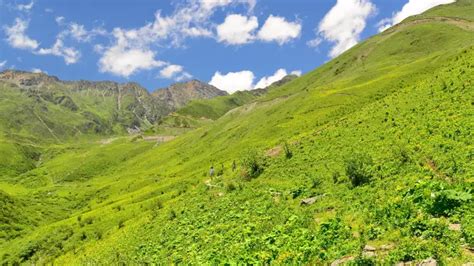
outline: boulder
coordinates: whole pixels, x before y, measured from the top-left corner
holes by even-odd
[[[385,251],[392,250],[394,247],[394,245],[390,244],[387,244],[380,246],[380,250]]]
[[[339,259],[338,259],[331,263],[331,266],[335,266],[342,265],[346,263],[355,259],[353,256],[345,256],[347,257],[343,257]]]
[[[438,265],[437,261],[432,258],[427,258],[429,259],[426,259],[422,261],[418,264],[416,265],[419,266],[436,266]]]
[[[310,205],[315,203],[317,199],[317,197],[313,197],[309,198],[303,199],[301,201],[301,205]]]
[[[461,231],[461,224],[449,224],[449,230],[454,231]]]
[[[369,252],[375,252],[377,249],[374,247],[369,245],[365,245],[364,250],[364,251]]]

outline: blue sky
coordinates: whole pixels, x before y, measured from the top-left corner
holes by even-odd
[[[0,69],[10,68],[31,71],[42,71],[65,80],[112,80],[120,82],[135,81],[150,90],[165,87],[172,83],[193,78],[208,82],[229,92],[263,87],[289,73],[299,74],[307,72],[335,57],[357,43],[402,20],[408,16],[420,13],[436,5],[453,2],[455,0],[176,0],[172,1],[138,0],[0,0]]]

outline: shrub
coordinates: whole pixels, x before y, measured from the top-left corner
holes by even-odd
[[[228,183],[226,186],[226,190],[227,192],[231,192],[237,189],[237,186],[233,183]]]
[[[283,149],[284,147],[285,157],[285,158],[289,159],[292,158],[293,154],[287,142],[284,142]]]
[[[264,168],[264,160],[262,156],[255,150],[249,150],[248,152],[243,155],[241,160],[242,170],[242,176],[247,179],[255,178],[257,177],[263,172]]]
[[[157,209],[162,209],[163,208],[163,204],[162,201],[158,200],[157,199],[155,205]]]
[[[340,173],[336,171],[335,173],[334,171],[332,175],[333,183],[336,184],[339,182]]]
[[[119,229],[124,227],[124,222],[126,221],[122,220],[120,220],[119,219],[118,226]]]
[[[463,219],[462,224],[462,234],[469,247],[474,248],[474,215],[470,214],[472,215],[468,215]]]
[[[472,195],[468,192],[453,190],[444,190],[434,195],[434,200],[429,210],[433,215],[450,216],[455,210],[457,208],[471,200],[472,200]]]
[[[173,210],[170,211],[168,216],[169,220],[174,220],[177,216],[176,212]]]
[[[370,182],[372,176],[372,172],[373,162],[371,157],[365,154],[357,154],[352,157],[346,160],[346,174],[350,180],[353,187],[360,186]]]

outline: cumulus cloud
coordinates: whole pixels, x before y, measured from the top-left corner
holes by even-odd
[[[240,45],[250,43],[256,40],[267,42],[276,42],[281,45],[286,43],[291,40],[300,37],[302,25],[298,22],[290,22],[285,19],[286,18],[270,15],[267,19],[262,27],[256,32],[259,26],[257,17],[253,16],[246,16],[238,14],[231,14],[226,17],[224,22],[217,26],[217,41],[232,45]]]
[[[210,10],[211,9],[218,7],[229,5],[232,1],[233,0],[202,0],[200,1],[204,9]]]
[[[282,68],[280,68],[272,75],[261,78],[254,87],[254,89],[263,88],[265,88],[269,86],[275,82],[279,81],[289,74],[288,73],[286,69]],[[302,72],[301,70],[295,70],[290,72],[290,74],[298,76],[301,76]]]
[[[21,4],[17,5],[17,8],[18,10],[27,12],[31,10],[32,9],[34,5],[34,1],[29,2],[31,3],[25,4]]]
[[[79,41],[84,42],[90,41],[91,37],[91,35],[85,30],[84,25],[81,25],[76,23],[72,23],[69,28],[70,33],[73,38]]]
[[[261,78],[254,87],[255,89],[268,87],[269,86],[273,83],[280,80],[289,74],[287,72],[285,69],[281,68],[277,70],[273,75]]]
[[[436,6],[443,4],[449,4],[454,2],[457,0],[409,0],[402,8],[401,10],[397,12],[390,18],[386,18],[382,20],[378,23],[380,33],[394,25],[399,23],[408,17],[422,13]]]
[[[230,72],[226,74],[221,74],[220,72],[216,72],[213,76],[209,84],[214,86],[229,93],[233,93],[237,91],[252,90],[253,88],[253,82],[255,77],[253,73],[248,70],[237,72]]]
[[[295,75],[299,77],[300,76],[302,75],[302,71],[300,70],[295,70],[293,71],[289,74],[294,75]]]
[[[156,12],[153,21],[148,23],[141,27],[129,29],[115,28],[112,33],[114,40],[112,44],[108,46],[96,46],[96,50],[102,55],[99,61],[99,67],[102,72],[107,72],[126,77],[140,70],[149,70],[158,67],[163,66],[164,62],[156,59],[155,47],[179,47],[186,38],[205,37],[213,37],[211,29],[212,24],[210,18],[214,13],[216,7],[228,5],[234,2],[248,4],[250,8],[254,1],[237,1],[215,0],[211,1],[201,0],[196,0],[179,7],[171,14],[167,16],[162,15],[160,11]],[[184,75],[184,72],[180,77],[185,80],[190,74]],[[144,59],[140,61],[136,61],[136,59]]]
[[[226,17],[224,22],[217,26],[217,36],[219,42],[223,42],[229,44],[236,45],[248,43],[254,40],[253,32],[258,28],[258,21],[255,16],[249,17],[244,16],[237,14],[231,14]]]
[[[80,56],[80,52],[75,49],[71,47],[66,47],[62,39],[58,37],[55,42],[51,48],[39,48],[39,43],[35,40],[26,35],[26,31],[28,27],[28,21],[23,20],[19,18],[15,18],[15,24],[10,27],[5,27],[5,32],[7,36],[7,40],[10,45],[15,48],[29,50],[35,54],[44,55],[53,55],[63,57],[67,65],[75,63],[79,60]]]
[[[99,60],[99,70],[102,72],[108,72],[119,76],[128,77],[132,74],[140,70],[149,70],[154,68],[163,66],[165,63],[161,61],[155,59],[155,53],[150,50],[142,49],[126,48],[119,45],[111,48],[107,50]]]
[[[337,0],[336,5],[328,12],[320,23],[317,32],[324,40],[335,43],[329,54],[332,57],[336,57],[353,46],[358,43],[361,33],[366,26],[366,21],[368,17],[376,12],[376,6],[368,0]],[[317,41],[311,43],[309,44],[317,44]]]
[[[255,85],[254,82],[255,76],[253,72],[248,70],[245,70],[237,72],[230,72],[226,74],[223,74],[218,71],[214,74],[209,84],[214,86],[229,93],[233,93],[237,91],[242,91],[263,88],[267,87],[273,83],[282,79],[289,74],[285,68],[279,68],[273,75],[262,77]],[[302,74],[301,70],[295,70],[290,73],[291,74],[299,76]]]
[[[26,35],[26,31],[28,27],[29,22],[16,17],[15,22],[12,26],[8,27],[8,26],[4,27],[5,32],[7,36],[7,42],[14,48],[30,50],[35,50],[40,44],[35,40]]]
[[[171,78],[177,74],[183,71],[183,67],[180,65],[168,65],[160,71],[160,76],[164,78]]]
[[[159,77],[164,78],[170,79],[173,78],[177,81],[181,81],[186,80],[192,78],[192,75],[184,71],[184,70],[183,66],[179,65],[169,65],[160,70],[160,74]]]
[[[274,41],[281,45],[291,40],[300,37],[302,25],[298,22],[290,22],[285,20],[285,18],[276,16],[270,15],[267,19],[262,27],[258,33],[258,38],[263,41],[269,42]]]
[[[64,60],[67,65],[77,63],[81,55],[79,51],[71,47],[68,47],[64,46],[63,40],[59,39],[56,39],[56,40],[52,47],[50,48],[42,48],[35,52],[36,53],[42,55],[53,55],[63,57]]]
[[[31,72],[36,73],[43,73],[47,74],[49,73],[38,68],[33,68],[32,67]]]
[[[65,17],[61,16],[59,16],[55,18],[55,20],[58,25],[62,25],[65,19]]]

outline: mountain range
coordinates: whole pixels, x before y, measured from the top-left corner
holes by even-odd
[[[174,84],[168,88],[159,89],[154,92],[150,93],[138,84],[133,82],[121,84],[109,81],[92,82],[88,81],[61,81],[56,77],[47,75],[43,73],[32,73],[21,71],[8,70],[0,73],[0,86],[4,87],[1,92],[4,100],[11,102],[20,102],[15,98],[21,98],[29,103],[23,103],[11,108],[16,108],[15,112],[24,113],[15,118],[25,117],[24,121],[8,121],[11,116],[2,118],[11,130],[28,127],[25,124],[31,124],[35,120],[44,126],[37,126],[37,130],[55,132],[53,137],[67,136],[67,137],[90,132],[100,134],[122,133],[127,129],[144,128],[149,127],[165,116],[193,100],[202,99],[208,99],[218,96],[228,95],[227,93],[212,86],[196,80]],[[52,116],[61,116],[65,123],[57,120],[47,120]],[[27,113],[33,114],[37,118],[30,118]],[[8,115],[10,110],[2,113]]]

